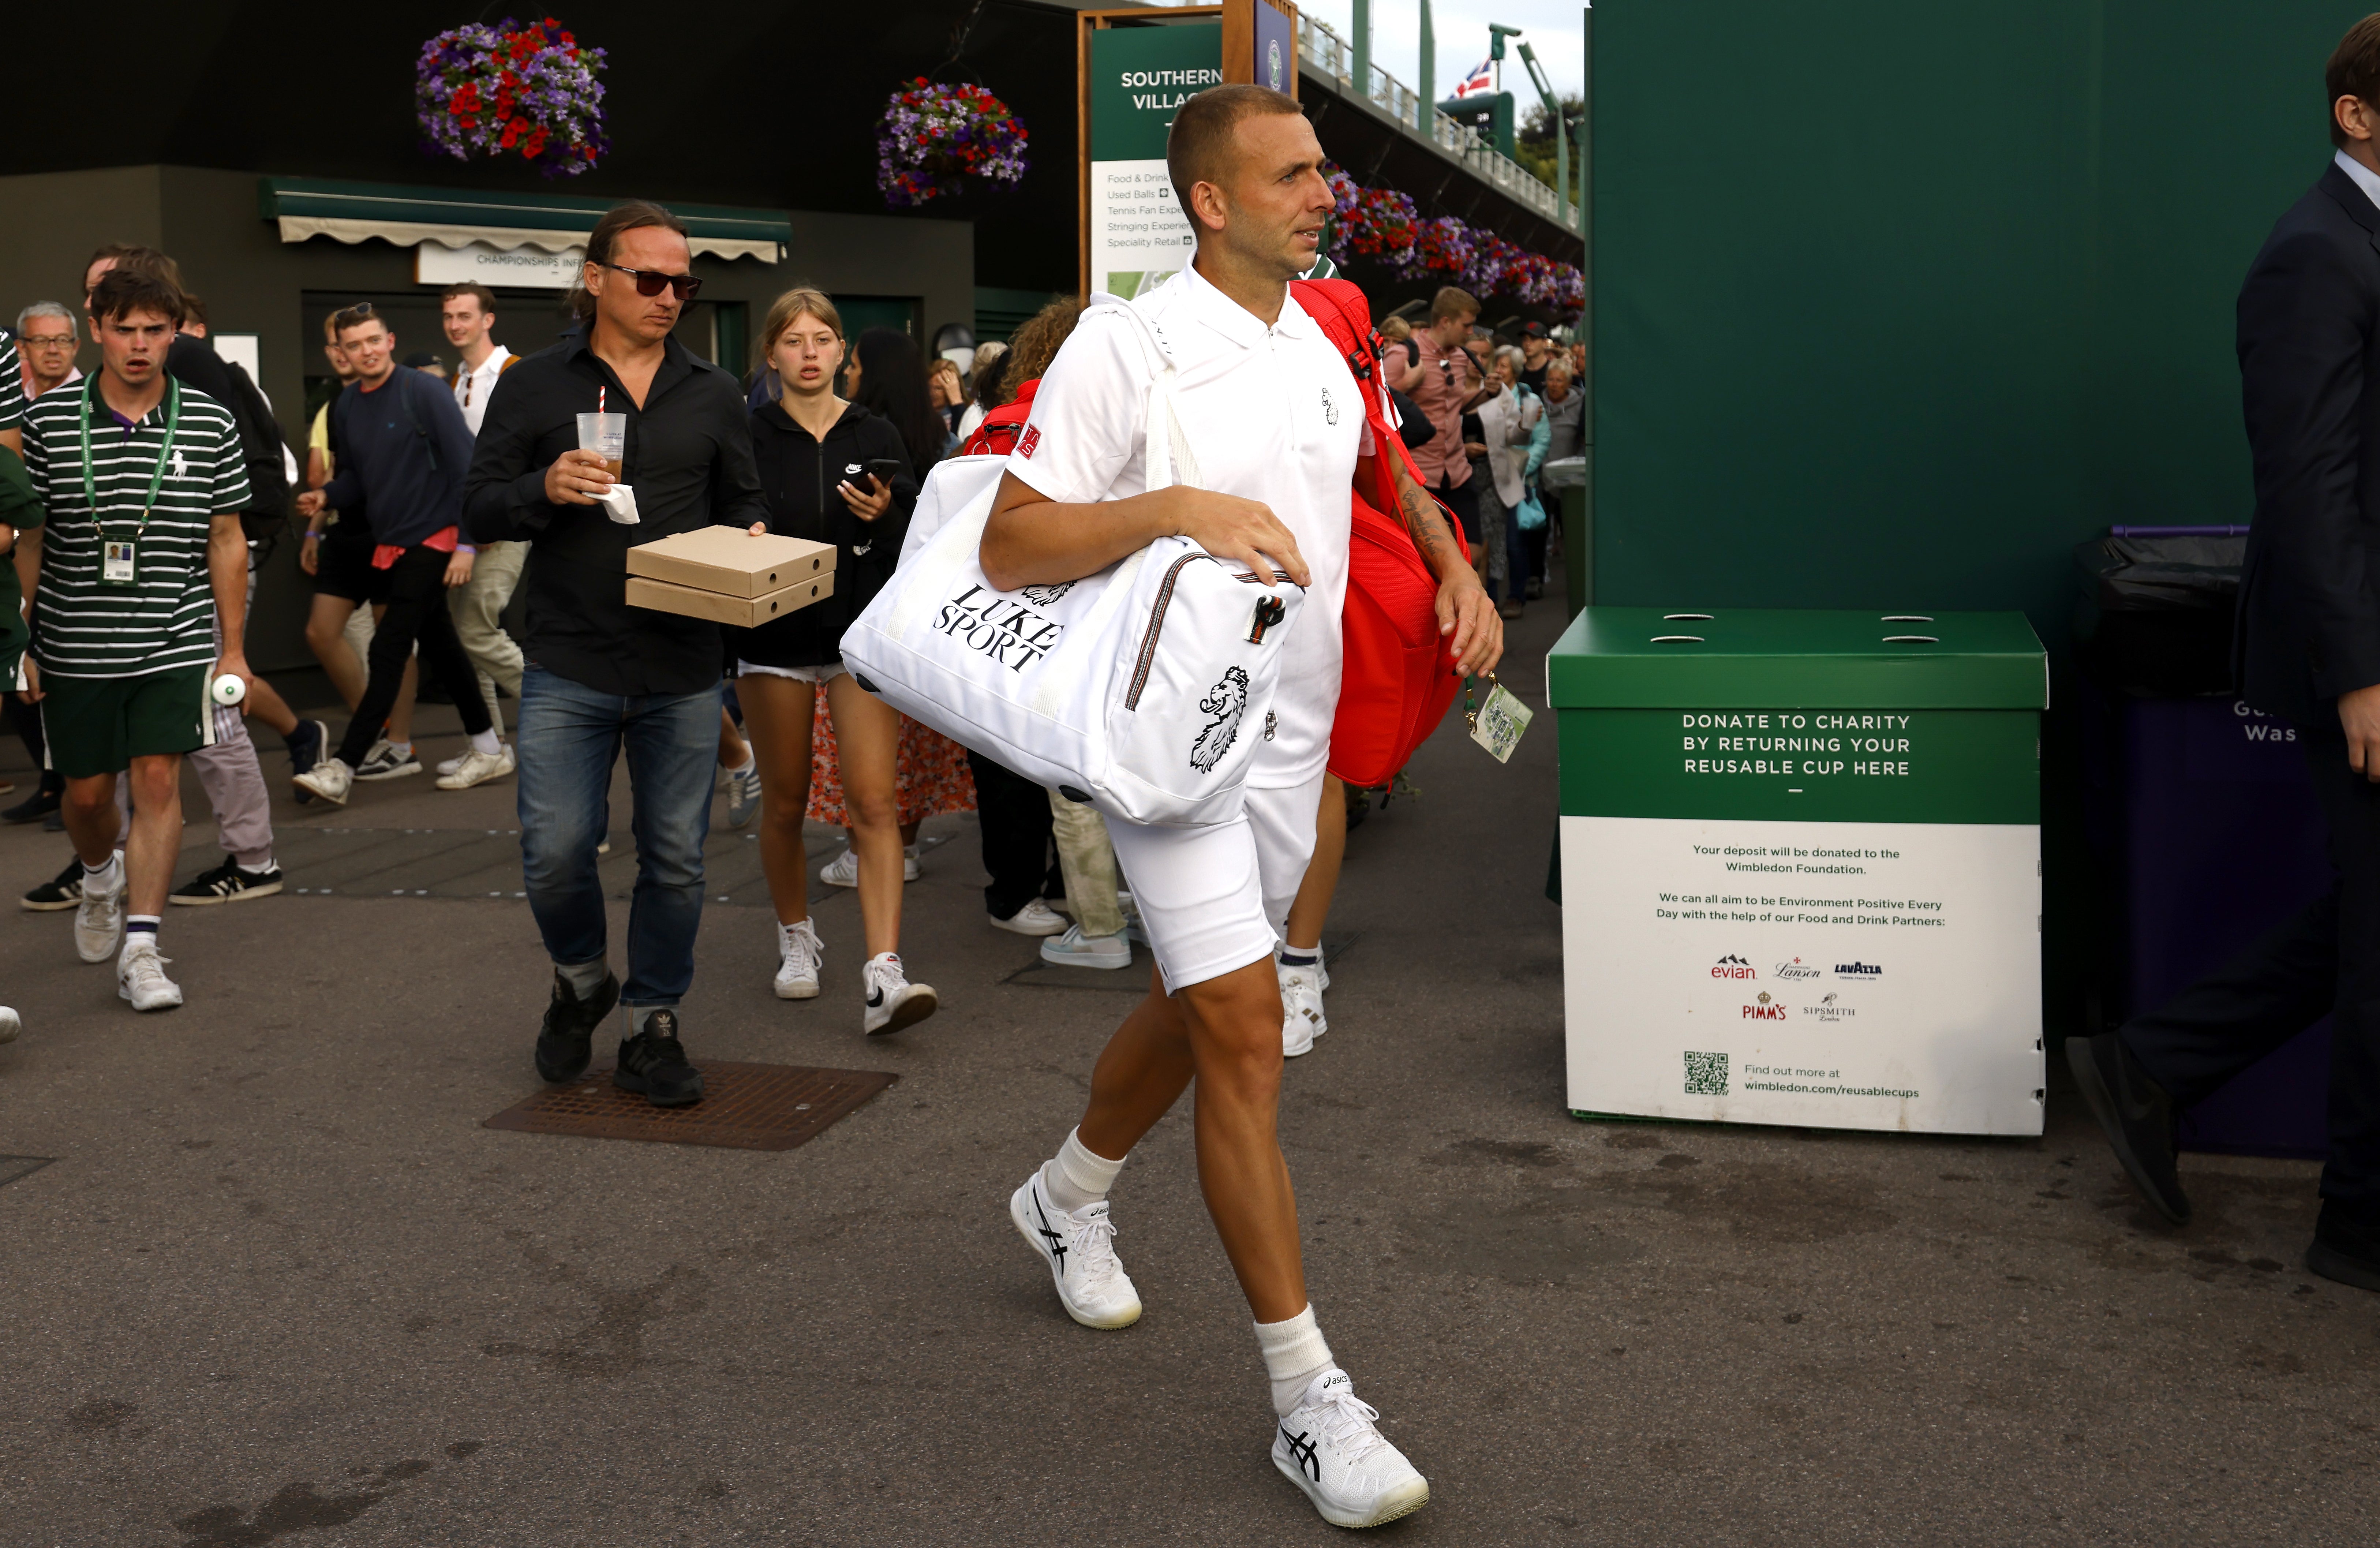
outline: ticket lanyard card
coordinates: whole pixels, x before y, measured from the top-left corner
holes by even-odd
[[[136,582],[136,546],[133,541],[107,539],[103,542],[102,581],[110,584],[128,585]]]
[[[1508,762],[1534,715],[1521,700],[1499,683],[1495,685],[1472,724],[1470,737],[1500,762]]]

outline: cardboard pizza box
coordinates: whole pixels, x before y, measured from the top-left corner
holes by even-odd
[[[671,585],[754,600],[832,571],[837,550],[830,544],[765,533],[755,536],[738,527],[712,525],[630,547],[626,552],[627,573]]]
[[[633,575],[625,582],[625,601],[630,606],[652,609],[742,627],[757,627],[796,611],[833,593],[833,571],[825,568],[815,577],[759,596],[746,597],[674,584]]]

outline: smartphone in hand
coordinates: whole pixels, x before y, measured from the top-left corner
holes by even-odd
[[[873,458],[866,463],[867,471],[879,486],[889,488],[892,478],[900,472],[903,464],[896,458]]]

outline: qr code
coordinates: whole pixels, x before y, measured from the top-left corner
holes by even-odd
[[[1684,1053],[1684,1094],[1724,1096],[1729,1094],[1730,1055],[1725,1053],[1703,1053],[1688,1051]]]

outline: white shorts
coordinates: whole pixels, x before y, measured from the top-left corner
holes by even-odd
[[[736,664],[737,676],[764,675],[780,676],[822,686],[832,678],[845,674],[846,669],[840,662],[814,666],[781,666],[759,664],[739,659]]]
[[[1246,787],[1244,815],[1231,823],[1198,828],[1146,826],[1110,819],[1108,830],[1169,994],[1272,956],[1313,854],[1323,774],[1294,786],[1276,788]]]

